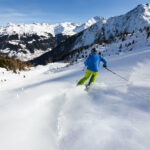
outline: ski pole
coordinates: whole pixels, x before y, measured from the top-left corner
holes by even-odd
[[[130,81],[120,75],[114,72],[108,68],[106,67],[105,69],[109,71],[119,77],[123,79],[124,80],[129,82]]]

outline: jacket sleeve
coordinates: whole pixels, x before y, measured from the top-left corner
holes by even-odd
[[[107,66],[107,62],[101,55],[101,60],[105,66]]]
[[[84,66],[88,66],[89,57],[87,57],[87,58],[84,64],[86,65]]]

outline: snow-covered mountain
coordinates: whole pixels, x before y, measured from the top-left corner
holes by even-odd
[[[84,58],[84,59],[90,55],[91,51],[92,48],[96,48],[105,56],[111,56],[118,55],[116,56],[127,54],[132,52],[137,53],[137,49],[141,51],[146,49],[149,48],[150,48],[150,27],[146,27],[148,28],[141,29],[134,33],[129,33],[123,34],[114,38],[112,42],[108,43],[103,42],[102,44],[95,44],[87,46],[80,48],[77,49],[71,52],[67,55],[65,55],[64,60],[69,62],[72,63],[79,61]]]
[[[45,64],[45,62],[58,60],[62,58],[69,53],[74,50],[86,46],[91,46],[95,43],[108,43],[113,42],[116,36],[122,36],[126,34],[132,34],[144,29],[150,26],[150,4],[142,4],[144,5],[139,5],[135,8],[127,13],[126,14],[106,19],[101,17],[96,17],[92,18],[85,23],[82,24],[68,23],[69,22],[51,25],[45,23],[41,24],[36,23],[34,24],[21,24],[17,25],[13,24],[9,24],[5,27],[0,27],[0,54],[7,55],[11,57],[15,57],[24,60],[32,60],[33,63],[38,64]],[[142,36],[140,37],[142,41]],[[147,36],[147,33],[144,35]]]
[[[25,24],[17,24],[7,23],[9,24],[5,27],[1,27],[0,30],[0,34],[3,35],[10,35],[17,34],[21,35],[26,34],[36,34],[40,36],[47,36],[48,33],[52,34],[54,36],[58,34],[72,35],[76,33],[73,31],[77,28],[76,27],[82,26],[79,24],[75,24],[68,22],[64,22],[66,23],[55,24],[51,24],[53,25],[45,23],[39,24],[41,23]]]
[[[45,23],[41,24],[37,23],[29,24],[14,24],[10,23],[5,27],[0,27],[0,53],[4,55],[7,55],[11,57],[15,57],[20,59],[23,60],[29,60],[39,56],[48,51],[49,51],[64,41],[69,37],[75,34],[84,30],[100,20],[101,20],[101,17],[94,17],[89,20],[85,23],[81,24],[82,23],[72,23],[68,22],[55,24],[49,24]]]
[[[135,8],[127,13],[123,15],[118,16],[109,18],[107,19],[101,18],[101,24],[100,21],[96,23],[90,27],[86,29],[83,33],[76,41],[74,45],[73,49],[78,48],[82,46],[91,44],[95,41],[110,40],[108,39],[117,36],[121,34],[128,33],[136,32],[140,29],[144,29],[144,27],[146,27],[150,26],[150,4],[142,4],[144,5],[139,5]]]
[[[101,20],[85,30],[84,31],[76,40],[74,44],[73,50],[74,49],[87,45],[91,44],[104,38],[103,29],[103,27],[106,21],[106,19],[102,18],[101,19]]]
[[[47,36],[48,34],[52,34],[54,36],[59,34],[68,35],[70,36],[75,34],[83,30],[100,21],[101,19],[102,18],[97,16],[90,19],[85,23],[81,24],[82,23],[72,23],[68,22],[53,24],[41,23],[43,24],[38,23],[28,24],[18,24],[8,23],[6,27],[0,27],[0,35],[12,35],[17,34],[21,36],[22,35],[26,34],[33,35],[31,34],[36,34],[40,36]]]
[[[144,5],[139,5],[134,9],[130,11],[124,15],[109,18],[104,26],[104,28],[105,38],[107,39],[111,36],[115,36],[121,34],[119,33],[124,33],[128,32],[130,33],[134,31],[135,32],[139,30],[139,29],[143,29],[145,27],[150,26],[150,4],[142,4]]]
[[[46,53],[38,58],[34,59],[32,62],[36,64],[44,64],[45,59],[46,60],[54,61],[62,59],[68,54],[69,55],[71,51],[74,51],[75,49],[79,49],[85,46],[89,46],[95,43],[101,43],[99,44],[106,43],[110,43],[115,41],[115,38],[120,36],[120,38],[125,35],[129,34],[133,35],[133,33],[137,33],[140,30],[148,29],[147,32],[149,32],[150,22],[150,5],[148,4],[144,5],[143,3],[143,5],[139,5],[135,8],[124,15],[113,17],[112,17],[108,19],[101,18],[101,20],[79,33],[73,36],[72,36],[62,43],[60,44],[51,51],[47,53]],[[137,35],[139,36],[138,38],[142,40],[143,40],[143,36]],[[145,33],[145,37],[147,38],[147,33]]]
[[[102,23],[104,21],[102,20],[106,20],[102,17],[97,16],[95,17],[94,17],[90,19],[85,23],[78,27],[77,27],[75,31],[76,31],[76,33],[80,32],[88,28],[96,23],[100,23],[98,22]]]

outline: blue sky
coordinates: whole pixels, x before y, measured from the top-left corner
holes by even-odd
[[[91,18],[91,17],[98,16],[109,17],[123,14],[130,10],[134,8],[139,4],[141,4],[150,3],[150,0],[0,0],[0,25],[5,25],[9,22],[16,23],[26,23],[41,22],[39,23],[46,22],[52,24],[60,22],[84,22]]]

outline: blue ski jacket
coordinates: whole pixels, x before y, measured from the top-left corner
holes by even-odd
[[[99,67],[101,60],[106,67],[107,65],[107,61],[100,55],[96,53],[98,52],[95,52],[90,55],[88,57],[85,62],[85,67],[86,65],[87,69],[92,71],[97,72],[99,71]]]

